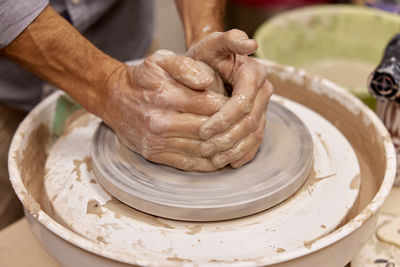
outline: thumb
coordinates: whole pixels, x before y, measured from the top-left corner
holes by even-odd
[[[166,50],[159,50],[152,56],[155,63],[167,72],[173,79],[189,88],[199,90],[204,90],[208,88],[213,82],[213,76],[210,74],[208,69],[204,67],[205,66],[188,57],[177,55],[170,51]]]
[[[248,55],[253,53],[257,50],[258,46],[257,42],[253,39],[249,39],[246,33],[242,31],[234,29],[224,33],[222,36],[223,40],[223,45],[225,49],[229,54],[233,54]]]

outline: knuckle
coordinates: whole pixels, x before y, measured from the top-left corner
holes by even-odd
[[[150,160],[151,160],[152,152],[147,146],[142,144],[140,149],[140,153],[145,159]]]
[[[177,59],[175,67],[176,73],[177,74],[183,74],[190,70],[194,62],[193,59],[186,57],[182,57],[178,59]]]
[[[144,143],[147,151],[160,151],[160,152],[164,150],[165,146],[163,139],[156,136],[150,135],[148,135],[143,138],[146,138]]]
[[[264,86],[267,91],[268,96],[271,96],[274,90],[273,86],[271,82],[267,80],[266,81],[265,79]]]
[[[234,144],[233,136],[229,133],[224,136],[224,137],[220,139],[221,146],[224,150],[225,149],[232,147]]]
[[[178,148],[179,152],[182,152],[188,155],[195,155],[195,156],[199,155],[201,156],[202,155],[201,150],[202,152],[201,146],[201,142],[197,140],[181,138],[177,138],[172,142],[175,142],[171,145]]]
[[[143,92],[142,97],[142,102],[148,104],[150,104],[155,97],[154,96],[154,92],[150,90],[147,90]]]
[[[181,162],[181,167],[185,170],[190,170],[194,169],[194,167],[195,165],[193,160],[187,157],[182,157]]]
[[[256,129],[258,121],[257,120],[255,116],[253,115],[248,115],[246,118],[247,123],[248,127],[251,131],[254,131]]]
[[[230,153],[230,156],[231,160],[235,161],[236,160],[237,160],[242,157],[243,153],[243,148],[240,146],[235,147]]]
[[[243,31],[236,29],[231,29],[233,30],[229,30],[227,33],[229,39],[248,38],[247,34]]]
[[[148,131],[153,134],[163,136],[167,130],[168,130],[170,125],[170,121],[164,115],[159,112],[148,112],[145,116],[145,124]]]
[[[236,163],[231,163],[231,167],[234,169],[236,169],[240,167],[241,166],[240,163],[238,163],[234,162]]]
[[[222,35],[224,34],[221,32],[212,32],[214,33],[210,33],[207,37],[211,39],[212,38],[217,38],[221,36]]]
[[[258,141],[262,141],[264,137],[264,127],[259,127],[255,133],[256,138]]]
[[[155,57],[153,54],[152,56],[145,58],[142,64],[144,67],[148,67],[153,65],[155,61]]]
[[[148,157],[152,154],[153,150],[153,147],[151,143],[153,139],[148,134],[144,134],[140,141],[140,153],[144,158],[148,159]]]
[[[153,59],[157,59],[164,58],[170,56],[175,55],[175,53],[169,50],[163,49],[159,49],[161,50],[157,50],[152,56],[149,57]]]
[[[234,145],[234,141],[232,135],[229,133],[228,133],[223,136],[214,139],[216,140],[212,141],[215,145],[217,150],[225,150],[230,148]]]
[[[146,153],[141,153],[141,154],[145,159],[149,161],[158,163],[159,162],[159,158],[157,154],[157,153],[149,151],[144,152]]]
[[[253,104],[247,97],[243,95],[239,95],[237,98],[237,102],[239,103],[239,107],[241,111],[245,113],[249,113],[252,110]]]
[[[261,131],[257,133],[256,136],[257,141],[260,142],[263,140],[264,136],[264,132],[262,131]]]
[[[190,146],[189,153],[193,155],[197,155],[201,156],[202,154],[201,144],[202,142],[197,140],[193,140],[192,142],[192,146]]]

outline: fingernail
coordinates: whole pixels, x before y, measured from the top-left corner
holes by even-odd
[[[215,166],[219,168],[223,167],[224,166],[228,163],[229,157],[227,155],[223,154],[216,156],[212,161]]]
[[[207,143],[203,143],[201,147],[201,151],[204,156],[208,156],[212,154],[213,154],[216,149],[216,145],[214,143],[208,142]]]

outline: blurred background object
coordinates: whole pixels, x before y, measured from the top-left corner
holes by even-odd
[[[286,65],[291,65],[297,68],[304,69],[309,73],[328,79],[346,88],[361,99],[374,110],[375,101],[368,92],[367,81],[369,75],[381,61],[384,49],[390,40],[400,29],[400,17],[394,14],[367,7],[351,5],[322,5],[302,8],[280,14],[267,21],[260,26],[254,36],[260,45],[256,55]]]
[[[396,0],[367,0],[365,1],[367,6],[378,8],[386,11],[395,13],[400,14],[400,1]]]
[[[315,4],[321,4],[336,3],[340,1],[328,0],[228,0],[227,5],[225,21],[227,29],[237,28],[246,32],[249,36],[253,36],[254,33],[258,26],[262,24],[267,19],[279,13],[296,8],[302,7]]]
[[[399,88],[400,84],[400,34],[396,34],[388,44],[383,55],[382,61],[370,76],[369,83],[369,88],[371,95],[377,99],[377,107],[376,112],[390,133],[393,142],[395,146],[397,157],[397,171],[395,185],[400,185],[400,92]]]
[[[174,0],[155,0],[154,4],[155,6],[155,25],[153,42],[147,54],[149,55],[153,54],[156,50],[161,49],[167,49],[173,51],[178,54],[183,54],[186,52],[185,39],[183,28],[179,15],[176,8]]]

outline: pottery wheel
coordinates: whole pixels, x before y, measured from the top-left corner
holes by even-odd
[[[226,168],[212,173],[186,172],[147,161],[140,155],[127,149],[118,139],[111,129],[104,124],[100,124],[94,135],[92,142],[92,152],[93,167],[97,180],[108,192],[121,201],[134,208],[157,216],[188,221],[210,221],[230,219],[253,214],[269,208],[281,202],[298,190],[308,176],[311,168],[313,155],[313,143],[312,138],[307,128],[295,114],[280,104],[272,101],[269,105],[267,116],[267,125],[264,137],[264,141],[253,161],[239,169]]]

